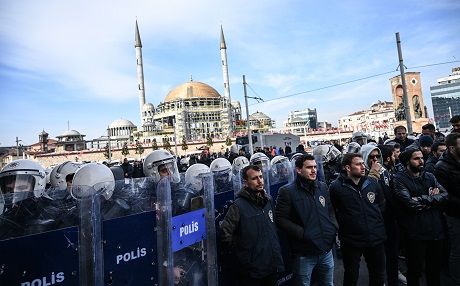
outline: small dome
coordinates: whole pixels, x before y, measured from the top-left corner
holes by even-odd
[[[60,136],[79,136],[81,135],[78,131],[74,130],[69,130],[65,132]]]
[[[221,96],[214,88],[206,84],[199,82],[195,82],[191,81],[182,84],[176,87],[168,93],[164,101],[165,102],[173,101],[178,99],[197,98],[206,98],[215,97],[220,98]]]
[[[271,119],[270,117],[265,114],[261,112],[257,111],[257,112],[253,114],[250,117],[252,118],[250,119],[259,120]]]
[[[154,123],[152,122],[145,122],[143,125],[144,127],[149,126],[154,126]]]
[[[142,110],[145,111],[150,111],[148,110],[153,111],[154,109],[154,105],[151,103],[146,103],[142,106]]]
[[[136,127],[131,121],[124,119],[118,119],[114,121],[109,125],[109,128],[128,127]]]
[[[41,136],[45,136],[50,135],[48,133],[43,130],[41,133],[38,134]]]

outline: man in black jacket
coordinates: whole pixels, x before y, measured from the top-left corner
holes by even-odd
[[[361,256],[365,257],[369,274],[369,285],[384,285],[385,275],[385,265],[384,242],[386,238],[385,228],[382,213],[385,208],[385,198],[382,190],[376,179],[371,177],[367,177],[363,159],[361,155],[356,153],[348,153],[344,155],[342,162],[343,170],[338,179],[334,180],[329,189],[331,199],[339,226],[339,238],[341,242],[341,247],[345,272],[344,275],[344,285],[357,285],[359,274],[359,268]]]
[[[395,138],[391,140],[388,142],[386,143],[393,142],[400,144],[400,150],[402,153],[405,149],[407,147],[413,143],[415,141],[406,137],[408,136],[406,127],[401,125],[402,126],[396,126],[394,129]]]
[[[449,200],[446,209],[446,218],[449,230],[451,245],[451,251],[449,260],[451,277],[457,285],[460,285],[460,202],[460,133],[452,133],[446,136],[446,147],[448,148],[439,159],[438,163],[434,166],[434,174],[440,184],[446,188],[449,196]]]
[[[438,183],[433,174],[424,171],[423,153],[418,149],[408,148],[400,155],[400,161],[404,168],[394,175],[394,198],[398,206],[397,220],[402,234],[405,241],[407,273],[406,276],[408,285],[420,285],[420,279],[423,273],[423,262],[425,262],[425,269],[427,285],[440,285],[440,276],[442,257],[442,248],[446,235],[444,229],[444,219],[442,209],[447,197],[447,193],[443,187]]]
[[[261,170],[258,166],[250,165],[244,168],[242,172],[244,186],[237,196],[236,200],[230,207],[222,223],[223,241],[229,244],[233,245],[236,258],[238,274],[238,285],[243,286],[247,285],[256,286],[277,286],[277,273],[284,271],[284,266],[274,218],[274,208],[272,198],[264,191],[264,181]]]
[[[334,212],[329,196],[326,184],[316,179],[316,164],[315,159],[312,155],[304,154],[296,159],[295,163],[296,167],[297,177],[293,183],[281,187],[279,191],[276,206],[276,220],[278,227],[287,234],[289,241],[292,257],[293,282],[297,285],[310,285],[313,268],[315,268],[319,285],[333,285],[334,262],[331,249],[333,245],[338,227]]]

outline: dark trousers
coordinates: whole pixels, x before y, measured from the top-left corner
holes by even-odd
[[[369,285],[382,286],[385,281],[385,256],[383,243],[374,247],[355,247],[343,244],[341,246],[343,259],[344,273],[344,286],[356,286],[359,278],[359,271],[361,256],[364,256],[367,265],[369,276]]]
[[[386,268],[387,284],[385,285],[392,286],[399,286],[398,275],[398,265],[399,259],[398,261],[399,247],[399,229],[396,221],[392,221],[394,222],[389,222],[385,224],[387,236],[387,239],[384,245],[386,261]]]
[[[443,249],[443,240],[434,241],[432,240],[418,240],[406,239],[406,261],[407,271],[406,275],[408,286],[416,286],[420,285],[420,279],[422,276],[424,268],[425,270],[427,286],[435,286],[440,285],[440,277]]]
[[[239,274],[238,277],[238,284],[236,285],[243,286],[277,286],[277,273],[274,273],[267,276],[260,278],[254,278],[243,274]]]

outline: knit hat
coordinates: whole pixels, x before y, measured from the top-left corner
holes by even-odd
[[[412,156],[413,153],[421,150],[416,148],[410,147],[407,148],[403,151],[405,152],[400,153],[399,157],[400,163],[404,166],[406,166]]]
[[[419,145],[422,147],[427,147],[432,145],[434,141],[430,135],[424,135],[419,138]]]

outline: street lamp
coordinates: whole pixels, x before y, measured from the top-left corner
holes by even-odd
[[[307,145],[307,133],[306,131],[309,125],[310,120],[307,120],[303,129],[304,129],[305,145]]]

